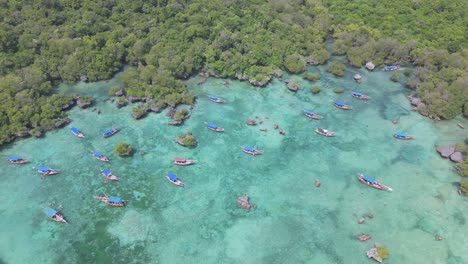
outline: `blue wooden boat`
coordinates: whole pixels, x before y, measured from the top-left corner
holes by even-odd
[[[207,95],[207,96],[209,99],[210,100],[217,103],[223,103],[226,102],[222,99],[216,96],[212,95]]]
[[[179,179],[178,179],[176,175],[171,172],[167,172],[165,177],[173,184],[179,186],[184,186],[184,183]]]
[[[380,190],[384,190],[393,191],[393,189],[380,183],[373,178],[369,176],[365,175],[361,173],[358,173],[358,180],[365,184],[369,186]]]
[[[118,132],[119,130],[116,128],[112,128],[105,130],[102,134],[102,136],[106,138],[111,136]]]
[[[18,156],[9,156],[8,158],[7,156],[7,161],[12,164],[24,164],[30,161],[26,160],[28,159],[24,159]]]
[[[394,137],[399,139],[406,140],[412,139],[414,138],[413,136],[408,134],[404,132],[397,132],[393,134]]]
[[[105,177],[110,180],[118,181],[119,179],[119,177],[115,176],[111,171],[107,169],[103,169],[102,171],[101,169],[101,174]]]
[[[121,207],[126,205],[126,201],[120,197],[114,196],[109,196],[105,195],[107,196],[95,196],[93,197],[109,205],[117,207]]]
[[[36,170],[40,173],[44,175],[53,175],[59,173],[59,171],[48,167],[46,166],[36,166],[38,167],[34,167],[32,168]]]
[[[263,154],[263,151],[261,150],[256,149],[250,146],[242,146],[242,151],[248,154],[254,155],[254,156],[256,155]]]
[[[340,101],[335,101],[337,100],[333,101],[333,105],[337,107],[338,108],[345,110],[350,110],[351,108],[351,106],[347,105],[344,103]]]
[[[109,162],[109,161],[108,157],[107,157],[100,153],[96,151],[91,151],[91,155],[97,159],[101,161],[108,162]]]
[[[321,116],[309,110],[303,110],[303,114],[309,118],[313,119],[317,119],[317,120],[322,118]]]
[[[84,134],[78,129],[74,127],[71,127],[70,130],[74,135],[80,138],[85,138]]]
[[[206,127],[211,130],[217,132],[223,132],[224,130],[224,128],[220,127],[213,123],[209,122],[205,122]]]
[[[352,97],[363,100],[367,100],[371,98],[370,97],[366,95],[359,92],[352,92],[351,95]]]
[[[384,67],[384,71],[394,71],[399,69],[401,67],[398,65],[388,65]]]
[[[52,208],[48,207],[47,207],[43,209],[43,211],[49,219],[53,220],[54,221],[60,222],[67,223],[67,222],[64,218],[62,214],[58,211]]]

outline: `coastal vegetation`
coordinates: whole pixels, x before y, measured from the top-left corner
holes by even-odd
[[[315,73],[308,72],[304,73],[304,79],[314,82],[319,80],[320,78],[320,73]]]
[[[325,41],[332,38],[331,51],[333,55],[344,55],[351,66],[360,67],[370,60],[376,65],[390,64],[413,65],[414,69],[405,84],[425,103],[417,110],[429,116],[450,119],[461,113],[468,117],[468,37],[465,33],[467,19],[463,1],[374,1],[364,4],[357,1],[335,0],[313,1],[253,0],[241,4],[235,1],[208,0],[180,1],[146,1],[100,0],[89,2],[54,0],[31,3],[25,0],[0,2],[0,15],[3,19],[0,23],[0,94],[3,102],[0,106],[0,145],[16,138],[39,133],[54,127],[64,116],[72,97],[54,94],[58,83],[67,82],[104,80],[123,70],[122,77],[123,89],[112,88],[113,95],[124,96],[130,102],[145,102],[135,109],[136,116],[146,112],[180,104],[193,104],[194,96],[187,92],[182,81],[199,72],[212,76],[244,80],[254,85],[264,86],[282,69],[292,73],[303,73],[306,65],[325,64],[329,57]],[[329,71],[339,76],[344,75],[344,64],[333,60],[328,67]]]
[[[175,139],[175,141],[179,144],[183,146],[190,147],[194,147],[197,143],[195,138],[192,134],[192,132],[188,131],[188,132],[178,135]]]
[[[316,94],[320,93],[321,89],[320,86],[315,86],[311,87],[311,90],[312,94]]]
[[[127,143],[123,142],[117,142],[113,150],[115,154],[119,156],[127,156],[131,155],[131,154],[133,150],[131,145]]]

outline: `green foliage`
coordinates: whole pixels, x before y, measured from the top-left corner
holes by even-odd
[[[184,134],[181,134],[176,137],[176,141],[178,141],[182,145],[188,147],[192,147],[196,145],[197,143],[195,138],[190,131],[189,131]]]
[[[333,61],[329,63],[327,70],[327,72],[329,72],[335,75],[340,77],[344,76],[345,65],[344,64],[337,61]]]
[[[176,121],[181,121],[187,118],[187,117],[189,113],[190,112],[186,109],[179,109],[179,111],[178,109],[174,115],[174,118],[172,118]]]
[[[311,87],[311,90],[312,94],[318,94],[320,91],[321,90],[320,86],[315,86]]]
[[[114,85],[110,87],[109,92],[108,91],[109,96],[116,96],[114,95],[122,89],[123,88],[118,85]]]
[[[300,73],[304,72],[305,68],[305,62],[302,57],[298,54],[294,54],[286,57],[284,62],[284,66],[289,72],[294,73]]]
[[[338,87],[333,90],[333,91],[338,94],[342,93],[346,90],[345,89],[341,87]]]
[[[408,77],[411,75],[411,69],[406,68],[405,70],[404,68],[404,74],[407,78]]]
[[[127,156],[132,154],[132,150],[133,150],[131,145],[127,143],[121,142],[117,142],[115,146],[113,151],[116,155],[123,156]]]
[[[462,194],[466,196],[467,194],[468,196],[468,179],[462,179],[460,182],[459,189]]]
[[[391,78],[390,76],[390,80],[394,82],[398,82],[399,81],[399,77],[397,73],[392,73]]]
[[[382,245],[378,245],[376,246],[377,250],[377,253],[379,257],[383,260],[384,259],[388,256],[389,252],[387,248]]]
[[[304,74],[304,79],[306,79],[310,81],[314,82],[320,79],[320,73],[315,73],[307,72],[305,73]]]

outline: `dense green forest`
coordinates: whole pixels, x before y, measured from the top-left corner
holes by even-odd
[[[3,102],[0,106],[0,145],[21,136],[51,129],[57,121],[64,117],[63,106],[70,102],[71,98],[54,94],[58,82],[95,81],[110,78],[125,65],[136,66],[126,70],[122,77],[126,96],[144,97],[145,104],[158,109],[183,103],[193,103],[193,98],[184,88],[183,80],[201,71],[208,75],[241,79],[256,85],[265,85],[280,69],[294,73],[303,73],[307,64],[325,64],[330,57],[324,42],[333,40],[332,55],[346,55],[350,65],[361,68],[368,60],[377,65],[390,64],[415,65],[414,70],[405,82],[424,103],[417,107],[420,112],[433,117],[450,119],[461,113],[468,117],[468,42],[465,0],[412,0],[383,1],[311,0],[252,0],[248,1],[234,0],[93,0],[22,0],[14,1],[0,0],[0,95]]]

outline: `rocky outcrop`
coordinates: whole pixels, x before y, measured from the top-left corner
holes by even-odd
[[[92,100],[90,101],[84,101],[80,99],[82,98],[78,98],[76,101],[77,105],[81,108],[86,108],[92,105]]]
[[[414,107],[419,107],[420,105],[424,105],[424,104],[421,99],[413,95],[410,95],[406,97],[410,100],[411,105],[416,106]]]
[[[252,119],[248,119],[250,118],[246,119],[246,124],[252,126],[253,126],[257,125],[257,121]]]
[[[76,104],[76,100],[74,99],[70,100],[69,102],[62,106],[62,110],[67,110],[69,109]]]
[[[375,65],[371,62],[367,62],[365,66],[366,69],[370,71],[373,71],[375,67]]]
[[[54,125],[57,129],[58,128],[62,127],[70,123],[71,121],[71,119],[69,118],[63,118],[61,119],[60,119],[54,123]]]
[[[436,146],[436,149],[442,157],[447,158],[451,156],[455,151],[455,147],[451,146]]]
[[[456,151],[451,154],[449,158],[454,162],[462,162],[464,160],[463,155],[461,152]]]
[[[298,83],[289,79],[288,79],[286,80],[285,81],[286,85],[287,83],[287,88],[292,91],[296,91],[300,88],[299,87]]]
[[[124,96],[125,95],[125,91],[122,87],[121,89],[115,92],[114,95],[114,96],[121,97],[119,96]]]
[[[237,198],[237,204],[242,208],[246,209],[250,209],[251,207],[255,208],[256,207],[255,204],[251,204],[249,201],[249,198],[247,194],[244,194],[244,195]]]
[[[365,241],[371,238],[371,235],[369,234],[362,234],[358,236],[357,235],[357,239],[360,241]]]

